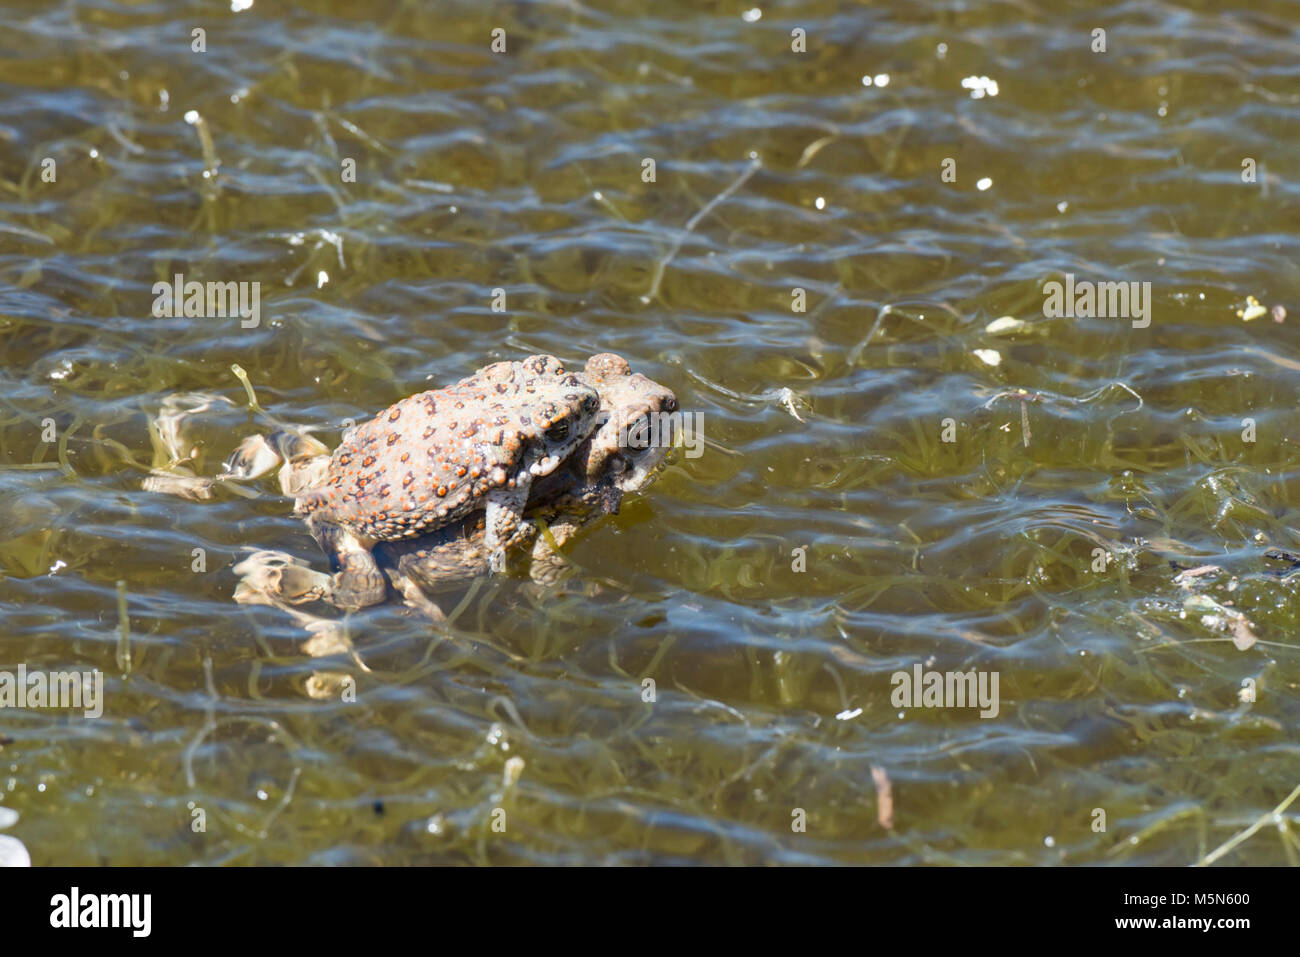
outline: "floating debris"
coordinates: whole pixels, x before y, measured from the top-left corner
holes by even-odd
[[[16,838],[6,835],[0,835],[0,867],[32,867],[30,856],[24,844]]]
[[[281,455],[266,437],[259,433],[245,438],[228,458],[218,476],[220,480],[231,479],[247,481],[267,473],[281,463]]]
[[[808,145],[804,150],[799,160],[796,165],[796,168],[801,168],[807,163],[825,146],[839,138],[839,133],[838,132],[822,137]],[[864,77],[864,83],[867,78]]]
[[[993,97],[997,96],[999,92],[998,83],[986,76],[972,76],[962,78],[961,84],[963,88],[969,90],[972,99],[980,99],[986,96]]]
[[[158,473],[142,479],[142,489],[149,492],[172,495],[195,501],[205,501],[213,498],[213,484],[210,480],[181,474],[171,475]]]
[[[25,846],[19,839],[6,835],[0,835],[0,867],[31,867],[30,855]],[[19,816],[17,812],[5,807],[0,807],[0,829],[5,829],[17,823]]]
[[[977,349],[972,351],[976,357],[989,366],[996,367],[1000,365],[1002,356],[997,350],[987,349]]]
[[[1273,320],[1277,323],[1282,323],[1285,321],[1287,314],[1286,308],[1280,304],[1275,304],[1271,309]]]
[[[1241,651],[1247,650],[1257,642],[1253,629],[1253,623],[1240,612],[1220,604],[1208,596],[1202,595],[1193,595],[1185,599],[1183,606],[1185,614],[1199,614],[1201,624],[1213,631],[1230,632],[1234,646]]]
[[[892,785],[886,771],[881,767],[872,765],[870,769],[877,794],[877,814],[880,825],[887,830],[891,830],[893,826],[893,808]]]
[[[1189,589],[1193,587],[1196,579],[1205,575],[1223,570],[1218,566],[1208,564],[1181,571],[1174,579],[1174,584]]]
[[[1240,309],[1236,310],[1236,315],[1244,321],[1248,322],[1267,314],[1268,310],[1252,295],[1247,297],[1247,306],[1244,310]]]
[[[1027,323],[1021,320],[1011,316],[1004,316],[990,322],[985,328],[986,332],[991,334],[998,335],[1008,334],[1020,331],[1026,327]]]
[[[178,393],[166,397],[158,414],[150,418],[149,429],[154,454],[150,475],[142,481],[142,487],[147,491],[176,495],[195,501],[208,500],[213,497],[213,480],[196,476],[185,464],[197,458],[198,447],[187,447],[181,429],[188,418],[221,405],[234,406],[229,400],[220,396],[204,393]]]
[[[784,387],[778,391],[777,398],[780,404],[786,411],[800,422],[802,423],[806,421],[799,415],[796,404],[799,400],[795,393],[789,387]]]
[[[517,755],[508,759],[505,763],[503,770],[502,784],[504,789],[508,791],[514,789],[525,767],[525,761]]]

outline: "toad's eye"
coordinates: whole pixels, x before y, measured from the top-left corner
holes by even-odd
[[[570,431],[570,427],[568,422],[562,422],[548,428],[545,433],[548,440],[554,442],[561,442],[567,438]]]

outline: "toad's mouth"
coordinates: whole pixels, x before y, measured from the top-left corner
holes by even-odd
[[[618,447],[607,450],[604,462],[589,462],[590,474],[607,476],[617,488],[625,492],[639,492],[663,469],[669,451],[675,443],[675,426],[671,418],[665,416],[652,423],[653,413],[646,412],[629,423],[626,430],[620,432]],[[655,424],[659,430],[657,435],[651,430]]]
[[[633,493],[641,491],[663,468],[666,463],[668,448],[662,447],[639,451],[630,457],[620,453],[611,456],[607,469],[613,484],[623,492]]]
[[[528,471],[535,477],[541,477],[552,474],[584,440],[581,432],[571,434],[568,441],[557,447],[553,446],[549,452],[543,455],[529,466]]]

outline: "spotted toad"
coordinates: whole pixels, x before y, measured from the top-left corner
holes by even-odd
[[[295,507],[317,540],[339,565],[332,594],[340,608],[361,608],[384,600],[386,583],[371,551],[377,543],[412,538],[452,524],[479,508],[484,510],[484,543],[492,571],[503,571],[506,550],[524,531],[519,522],[534,479],[550,474],[586,439],[596,424],[600,397],[552,356],[536,355],[521,361],[495,362],[448,388],[421,393],[400,401],[350,433],[332,455],[319,486],[300,494]]]
[[[625,359],[609,352],[591,357],[578,378],[600,394],[600,424],[560,467],[534,484],[525,513],[522,538],[533,541],[531,572],[534,579],[549,580],[562,564],[555,550],[584,526],[604,514],[618,511],[623,494],[639,492],[656,477],[674,440],[674,412],[678,405],[672,391],[639,373],[633,373]],[[381,544],[378,559],[409,599],[410,590],[400,578],[411,579],[434,591],[485,571],[488,563],[482,514],[474,513],[462,522],[417,539]],[[548,523],[544,534],[538,535],[538,521]]]
[[[676,398],[670,390],[631,369],[623,358],[607,353],[591,357],[578,378],[600,395],[599,425],[560,466],[533,483],[515,545],[531,548],[529,571],[534,580],[545,583],[556,578],[565,565],[557,550],[589,523],[607,513],[617,511],[623,494],[640,492],[657,476],[674,441]],[[376,543],[374,554],[380,566],[409,603],[440,621],[442,613],[426,593],[453,587],[489,569],[485,512],[480,508],[460,520],[414,538]],[[342,607],[333,579],[298,563],[286,553],[261,550],[235,568],[242,579],[235,598],[242,603],[268,603],[283,607],[321,600]],[[331,460],[327,450],[312,438],[282,430],[269,437],[255,436],[245,441],[231,461],[230,478],[247,479],[283,461],[279,482],[286,494],[296,496],[319,485]]]

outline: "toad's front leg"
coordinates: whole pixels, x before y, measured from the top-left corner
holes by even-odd
[[[513,488],[500,488],[488,493],[485,506],[485,546],[489,554],[489,566],[492,573],[500,574],[506,571],[506,550],[529,533],[530,525],[522,518],[533,476],[525,473],[517,478]]]
[[[331,601],[338,607],[348,610],[355,610],[384,602],[387,592],[387,582],[372,553],[374,541],[362,538],[346,528],[313,515],[308,518],[309,529],[325,551],[331,555],[339,570],[333,581]]]

